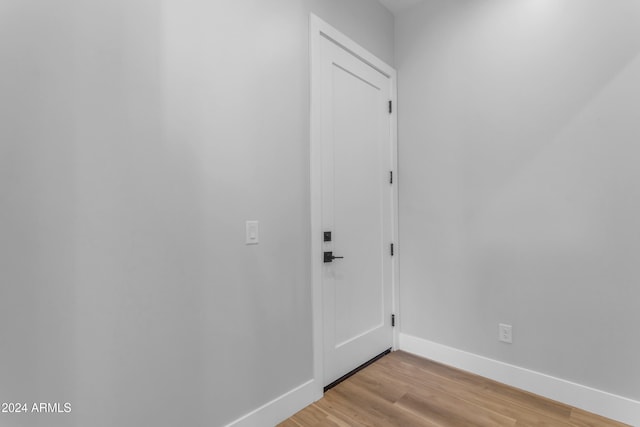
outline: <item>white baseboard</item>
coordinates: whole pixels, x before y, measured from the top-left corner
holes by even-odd
[[[453,348],[405,334],[400,334],[400,349],[407,352],[494,380],[578,408],[615,420],[635,426],[640,426],[640,402],[530,370]]]
[[[316,380],[309,380],[309,381],[295,388],[225,426],[226,427],[257,427],[274,426],[283,421],[308,405],[318,400],[322,397],[322,387],[317,385]]]

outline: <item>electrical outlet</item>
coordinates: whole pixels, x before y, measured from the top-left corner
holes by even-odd
[[[511,344],[512,342],[512,326],[507,324],[499,324],[499,341]]]

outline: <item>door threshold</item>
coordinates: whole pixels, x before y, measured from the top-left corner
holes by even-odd
[[[328,385],[324,387],[323,392],[327,393],[326,392],[337,385],[343,381],[347,379],[361,370],[372,364],[391,352],[391,347],[383,352],[364,363],[359,366]]]

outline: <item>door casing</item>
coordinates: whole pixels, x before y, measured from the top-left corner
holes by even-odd
[[[392,309],[396,319],[392,347],[395,351],[398,347],[398,342],[400,321],[398,301],[398,286],[399,282],[398,265],[399,256],[398,229],[397,132],[397,109],[396,70],[353,41],[345,35],[312,13],[310,19],[311,98],[310,119],[310,131],[311,237],[312,319],[313,323],[313,351],[314,359],[313,370],[318,396],[322,395],[324,373],[323,369],[324,355],[323,343],[322,256],[322,150],[320,114],[321,109],[320,98],[321,88],[320,81],[321,53],[320,43],[323,38],[329,39],[374,68],[389,78],[391,83],[391,100],[393,106],[390,119],[390,143],[392,154],[392,165],[394,180],[392,190],[392,238],[394,245],[394,255],[392,259]]]

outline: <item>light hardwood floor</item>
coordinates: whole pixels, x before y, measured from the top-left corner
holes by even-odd
[[[404,427],[419,426],[435,427],[464,426],[549,426],[612,427],[624,425],[548,399],[406,353],[398,351],[384,357],[328,391],[322,399],[299,412],[278,426],[283,427],[400,426]]]

